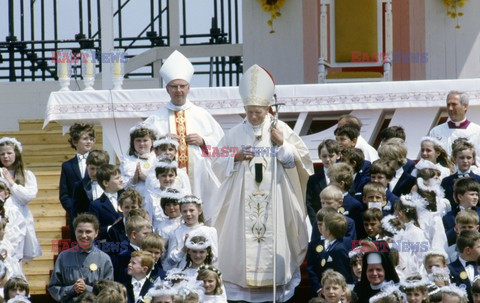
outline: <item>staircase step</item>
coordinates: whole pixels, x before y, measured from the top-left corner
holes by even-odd
[[[31,261],[23,264],[22,266],[23,272],[27,275],[42,274],[49,273],[53,268],[54,267],[53,260],[33,260]]]
[[[33,294],[45,294],[46,292],[46,285],[48,285],[50,280],[50,275],[51,274],[48,273],[44,274],[36,274],[28,275],[27,278],[29,283],[30,293]]]
[[[55,216],[65,216],[66,212],[57,200],[56,203],[46,204],[42,203],[36,204],[29,203],[29,208],[35,218],[40,216],[44,217]]]
[[[42,120],[37,119],[35,120],[20,120],[19,123],[19,130],[22,131],[37,130],[41,130],[43,126],[44,121]],[[48,131],[51,130],[60,130],[62,129],[61,125],[56,122],[51,122],[43,129]]]
[[[1,132],[0,135],[14,137],[21,142],[27,142],[31,145],[38,144],[68,144],[61,131],[59,130],[52,130],[48,131],[38,130],[29,130],[31,131],[13,132]]]
[[[34,218],[34,224],[35,228],[50,228],[50,230],[58,229],[58,230],[62,229],[60,228],[65,225],[65,216],[59,216],[53,217],[53,216],[48,218],[48,221],[43,218],[40,217]]]

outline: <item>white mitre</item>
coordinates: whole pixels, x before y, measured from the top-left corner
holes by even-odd
[[[162,66],[160,70],[160,74],[166,84],[167,84],[173,80],[179,79],[184,80],[190,83],[192,77],[194,72],[193,66],[189,60],[182,54],[179,51],[175,50],[165,61]]]
[[[269,73],[263,68],[255,64],[248,69],[243,75],[240,81],[239,90],[242,99],[245,106],[269,106],[274,95],[275,85],[273,80]]]

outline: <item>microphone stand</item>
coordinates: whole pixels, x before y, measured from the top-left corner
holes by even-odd
[[[278,170],[277,163],[277,156],[278,150],[279,149],[275,150],[272,169],[273,177],[272,191],[273,195],[272,200],[273,224],[273,302],[277,302],[276,299],[276,273],[277,251],[277,199],[278,199],[277,194],[277,168]],[[274,104],[272,104],[272,107],[275,107],[274,117],[271,123],[270,129],[275,128],[278,121],[279,107],[284,104],[278,102],[276,94],[273,95],[274,100]],[[272,145],[275,146],[276,144],[272,142]]]

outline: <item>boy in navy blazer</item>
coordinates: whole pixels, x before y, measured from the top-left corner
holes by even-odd
[[[101,150],[94,150],[89,153],[86,161],[87,169],[87,173],[83,179],[75,183],[73,193],[73,201],[71,218],[75,218],[80,213],[88,212],[90,203],[99,198],[103,194],[103,190],[97,182],[97,171],[100,166],[109,162],[109,156],[108,152]]]
[[[458,212],[465,209],[470,209],[475,210],[480,218],[480,207],[478,206],[478,202],[480,190],[480,184],[471,178],[467,177],[468,178],[461,178],[456,180],[454,187],[454,197],[457,205],[453,207],[451,211],[444,215],[443,222],[446,232],[455,226],[455,218]]]
[[[341,162],[349,164],[353,168],[354,172],[354,177],[353,184],[349,190],[349,193],[360,202],[362,202],[362,194],[364,185],[370,181],[370,172],[371,162],[365,159],[364,154],[362,150],[358,148],[344,148],[341,152]]]
[[[336,140],[328,139],[320,143],[318,147],[318,155],[322,162],[323,166],[320,170],[313,175],[309,177],[307,184],[306,197],[306,203],[308,215],[312,226],[315,226],[316,222],[316,214],[321,207],[321,204],[319,196],[323,189],[328,186],[329,180],[327,177],[327,173],[331,165],[335,164],[340,157],[340,146]]]
[[[69,223],[73,230],[72,224],[73,220],[72,215],[73,199],[73,192],[75,183],[80,181],[84,178],[86,169],[86,159],[89,153],[93,148],[95,141],[95,133],[94,126],[90,124],[76,123],[71,126],[69,131],[70,137],[68,140],[72,148],[76,150],[76,155],[69,160],[62,163],[61,173],[59,187],[59,198],[62,205],[71,220]]]
[[[141,243],[144,237],[152,232],[152,227],[150,222],[146,218],[139,216],[129,216],[129,219],[126,223],[126,230],[129,242],[122,242],[120,246],[124,249],[117,255],[112,254],[111,256],[114,269],[114,280],[120,283],[124,283],[127,279],[127,273],[126,269],[130,260],[131,254],[136,251],[140,250]]]
[[[457,139],[453,144],[452,153],[452,157],[457,167],[457,172],[447,177],[442,180],[441,186],[445,191],[445,198],[447,198],[453,206],[456,206],[456,202],[454,199],[454,185],[456,180],[462,177],[468,177],[472,178],[475,182],[480,182],[480,176],[474,174],[471,170],[471,166],[474,164],[476,155],[475,154],[475,148],[470,142]]]
[[[322,275],[327,269],[332,269],[342,274],[345,278],[348,284],[353,284],[353,279],[348,252],[343,241],[343,237],[346,233],[348,224],[346,219],[343,215],[336,213],[332,213],[326,215],[323,219],[322,225],[320,227],[320,232],[325,238],[323,246],[321,243],[322,240],[318,238],[310,243],[307,254],[307,270],[310,276],[313,290],[318,293],[321,287],[320,283]]]
[[[131,258],[128,264],[128,279],[123,284],[127,290],[128,303],[137,303],[144,302],[144,297],[153,286],[154,281],[150,280],[148,276],[154,265],[154,258],[151,253],[144,251],[136,251],[131,254]]]
[[[457,247],[459,254],[457,259],[448,265],[452,278],[452,282],[459,286],[463,284],[465,285],[469,298],[469,302],[474,302],[471,293],[471,289],[473,282],[478,275],[478,273],[476,261],[480,255],[480,234],[478,231],[466,230],[460,233],[457,240]]]
[[[389,164],[395,171],[394,177],[392,179],[389,183],[389,188],[394,195],[398,196],[404,195],[410,193],[411,189],[416,183],[416,178],[412,176],[408,173],[403,168],[407,163],[407,148],[403,140],[399,138],[391,138],[384,143],[378,150],[381,159],[387,161]]]
[[[155,264],[152,270],[149,275],[149,278],[154,281],[159,277],[163,280],[167,273],[163,270],[161,258],[164,250],[164,240],[161,236],[153,232],[148,234],[142,239],[140,248],[144,251],[150,252],[154,258]]]
[[[100,225],[100,231],[97,240],[102,240],[107,238],[107,230],[115,223],[117,219],[123,217],[122,212],[118,203],[118,198],[123,189],[123,183],[119,168],[110,164],[104,164],[97,170],[97,179],[98,183],[104,192],[100,197],[92,202],[89,207],[89,212],[93,214],[98,218]]]

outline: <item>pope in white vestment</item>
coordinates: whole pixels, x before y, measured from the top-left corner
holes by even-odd
[[[273,95],[274,86],[273,81],[266,71],[254,64],[244,75],[240,83],[240,93],[246,107],[247,118],[240,124],[234,127],[223,137],[218,146],[223,153],[217,154],[212,163],[212,167],[220,180],[224,180],[217,195],[214,227],[217,228],[219,241],[219,265],[229,300],[241,300],[253,302],[271,301],[273,292],[273,274],[276,267],[277,301],[282,302],[292,297],[294,288],[300,281],[299,269],[307,250],[308,238],[305,222],[306,214],[304,193],[309,175],[314,172],[308,149],[298,135],[291,130],[288,125],[279,120],[272,129],[272,117],[268,112],[268,106]],[[277,211],[276,221],[273,212],[273,191],[277,193],[276,205]],[[273,262],[274,238],[276,239],[277,255],[276,266]],[[277,184],[273,183],[274,160],[276,163]],[[274,220],[277,226],[276,237],[273,232]]]
[[[211,168],[210,157],[206,156],[202,149],[217,145],[224,133],[217,121],[204,109],[191,103],[187,98],[189,90],[189,83],[194,71],[191,62],[179,52],[175,51],[170,55],[161,68],[160,73],[167,85],[167,91],[171,97],[171,101],[144,121],[144,122],[153,125],[161,136],[170,134],[179,140],[179,144],[177,160],[180,168],[185,168],[189,177],[192,193],[204,201],[204,214],[207,221],[211,218],[210,205],[214,202],[210,200],[220,184]]]

